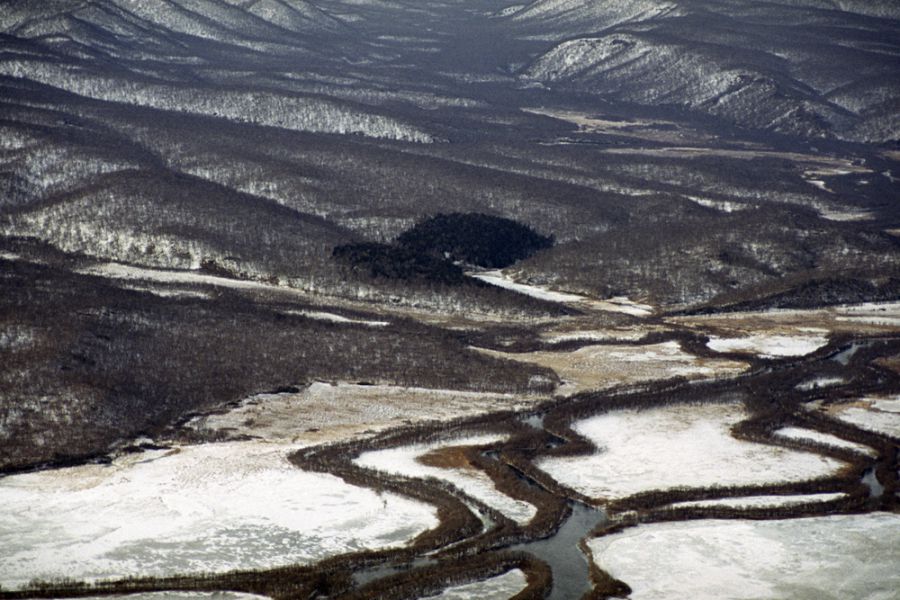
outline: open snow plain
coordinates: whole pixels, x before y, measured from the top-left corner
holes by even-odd
[[[0,480],[0,500],[5,508],[0,516],[0,544],[4,549],[0,577],[3,587],[19,588],[33,579],[65,578],[91,580],[139,576],[159,577],[185,573],[219,573],[237,569],[257,569],[312,562],[343,553],[401,545],[438,523],[434,508],[391,494],[383,494],[347,484],[332,475],[302,472],[286,461],[291,446],[253,442],[235,442],[150,451],[124,456],[109,465],[91,465],[12,476]]]
[[[597,563],[615,577],[631,582],[632,592],[629,596],[635,600],[793,598],[799,600],[858,598],[889,600],[897,597],[900,580],[896,567],[900,554],[900,516],[892,513],[877,513],[868,515],[845,515],[770,521],[721,521],[705,520],[647,525],[593,540],[588,544]]]
[[[616,500],[645,491],[692,487],[710,488],[798,481],[834,474],[844,466],[841,462],[809,452],[802,452],[740,440],[731,435],[731,428],[749,416],[742,406],[725,404],[695,405],[687,404],[656,409],[615,411],[600,415],[575,423],[573,429],[597,445],[598,452],[591,457],[550,458],[538,462],[538,466],[562,483],[588,496],[605,500]]]

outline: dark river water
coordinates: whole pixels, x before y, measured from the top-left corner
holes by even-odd
[[[563,524],[555,535],[546,539],[513,546],[512,550],[527,552],[546,562],[552,568],[553,578],[553,586],[549,600],[566,600],[577,599],[590,590],[592,586],[590,581],[588,560],[578,547],[579,542],[596,526],[607,521],[607,517],[604,511],[578,503],[572,503],[572,514]]]

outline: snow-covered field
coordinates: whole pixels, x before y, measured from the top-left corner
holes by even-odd
[[[592,456],[542,459],[537,465],[558,481],[586,495],[597,498],[618,499],[644,491],[680,487],[709,487],[739,485],[755,485],[799,481],[833,474],[843,466],[842,462],[816,454],[739,440],[731,436],[730,428],[749,416],[741,404],[705,404],[701,405],[680,405],[644,410],[620,410],[599,415],[576,423],[574,429],[594,442],[600,450]]]
[[[478,582],[450,587],[437,596],[428,596],[434,600],[508,600],[525,588],[527,581],[524,573],[517,568],[501,575]]]
[[[806,440],[820,443],[845,449],[848,449],[868,455],[873,456],[877,453],[870,447],[843,439],[834,435],[813,430],[796,427],[783,427],[774,432],[774,436],[795,440]]]
[[[508,289],[532,297],[551,302],[568,303],[578,303],[587,300],[582,296],[554,291],[539,286],[535,286],[514,282],[510,278],[500,271],[485,271],[470,274],[471,277],[501,288]]]
[[[843,384],[846,382],[844,378],[832,376],[826,376],[824,377],[818,377],[804,381],[797,385],[796,389],[803,391],[810,391],[822,388],[830,387]]]
[[[541,340],[552,343],[575,341],[640,341],[652,328],[624,327],[623,328],[595,329],[552,329],[541,333]]]
[[[786,507],[811,503],[832,501],[845,497],[845,493],[820,493],[816,494],[776,495],[749,496],[679,502],[670,504],[666,508],[677,508],[700,507],[757,508]]]
[[[0,544],[4,551],[0,567],[0,582],[5,588],[22,586],[34,578],[68,577],[89,580],[135,576],[158,576],[196,572],[217,572],[311,562],[346,552],[403,545],[424,531],[438,526],[435,508],[397,496],[350,485],[331,475],[302,472],[287,461],[290,445],[244,442],[185,447],[124,456],[108,466],[90,465],[6,477],[0,480]]]
[[[808,336],[810,329],[834,332],[850,332],[856,334],[868,333],[895,332],[900,323],[900,303],[894,302],[884,303],[865,303],[835,306],[815,309],[776,309],[752,312],[738,312],[722,314],[670,318],[671,322],[696,327],[702,330],[709,326],[733,330],[735,337],[743,337],[763,332],[768,335]]]
[[[650,316],[653,312],[653,307],[645,304],[638,303],[624,297],[615,297],[604,300],[599,300],[579,295],[554,291],[540,286],[530,285],[515,282],[507,275],[501,271],[485,271],[468,274],[472,277],[495,286],[511,290],[532,297],[551,302],[579,304],[597,310],[622,313],[634,316]]]
[[[852,305],[845,305],[837,307],[833,309],[839,320],[853,321],[857,323],[868,323],[877,325],[900,326],[900,302],[886,302],[884,303],[864,303]]]
[[[209,285],[237,289],[277,290],[300,293],[291,289],[253,281],[236,279],[205,274],[197,271],[150,269],[117,263],[104,263],[78,271],[84,274],[123,280],[149,282],[192,285]]]
[[[553,369],[564,382],[556,391],[561,394],[570,394],[624,384],[681,376],[688,378],[701,378],[737,374],[746,368],[746,363],[728,360],[701,359],[684,351],[677,341],[645,345],[593,345],[583,347],[571,352],[540,351],[525,353],[509,353],[478,349],[489,355],[535,364]]]
[[[474,498],[492,507],[506,516],[523,525],[527,524],[536,514],[536,508],[531,504],[513,499],[497,490],[492,481],[485,473],[465,465],[459,465],[448,468],[430,467],[419,460],[434,451],[455,447],[491,444],[505,440],[506,435],[481,435],[426,444],[418,444],[363,453],[354,461],[357,465],[389,473],[421,478],[430,477],[447,481]]]
[[[502,410],[528,408],[535,400],[512,395],[379,385],[335,384],[316,382],[296,393],[272,394],[259,394],[246,399],[240,406],[226,413],[197,417],[186,425],[192,429],[225,432],[300,443],[315,443],[340,440],[370,432],[375,432],[413,422],[444,420]]]
[[[316,320],[341,324],[357,324],[370,327],[384,327],[390,324],[388,321],[377,321],[351,318],[329,312],[321,311],[295,310],[290,310],[285,313],[302,316]]]
[[[900,397],[885,398],[881,397],[869,397],[848,405],[839,405],[831,407],[831,412],[841,420],[866,430],[887,435],[900,439]]]
[[[259,595],[235,592],[198,592],[164,591],[160,592],[141,593],[118,595],[92,596],[83,598],[83,600],[265,600],[269,597]]]
[[[900,395],[896,395],[898,396],[877,398],[877,397],[870,398],[872,408],[883,412],[896,413],[900,413]]]
[[[791,335],[761,334],[741,337],[727,338],[711,336],[707,345],[711,349],[717,352],[737,352],[750,353],[770,358],[777,357],[803,356],[811,353],[828,344],[827,332],[817,329],[816,332],[805,335]]]
[[[789,598],[793,600],[840,600],[852,598],[871,600],[897,600],[900,587],[900,514],[874,513],[862,515],[839,515],[799,519],[760,521],[705,520],[644,525],[588,542],[596,563],[608,573],[632,586],[631,600],[737,600]]]

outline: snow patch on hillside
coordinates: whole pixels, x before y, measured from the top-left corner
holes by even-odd
[[[549,302],[579,304],[597,310],[622,313],[640,317],[652,315],[654,307],[639,303],[622,296],[601,300],[579,295],[551,290],[541,286],[515,282],[508,274],[495,270],[468,273],[470,276],[489,284]]]

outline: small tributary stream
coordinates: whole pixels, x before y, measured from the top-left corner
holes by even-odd
[[[592,589],[588,559],[579,547],[579,543],[596,527],[609,521],[605,511],[576,501],[569,501],[571,512],[554,534],[546,538],[516,544],[507,549],[529,554],[546,563],[552,571],[553,584],[548,600],[568,600],[580,598]],[[427,566],[434,562],[423,556],[411,563],[400,565],[387,565],[375,566],[355,573],[353,578],[356,585],[361,586],[381,578],[396,574],[409,569]],[[543,415],[529,415],[522,420],[535,429],[544,431]],[[498,450],[489,450],[482,453],[487,459],[499,460]],[[534,480],[517,474],[531,486],[540,486]],[[553,445],[564,443],[561,438]],[[493,524],[485,523],[488,528]]]

